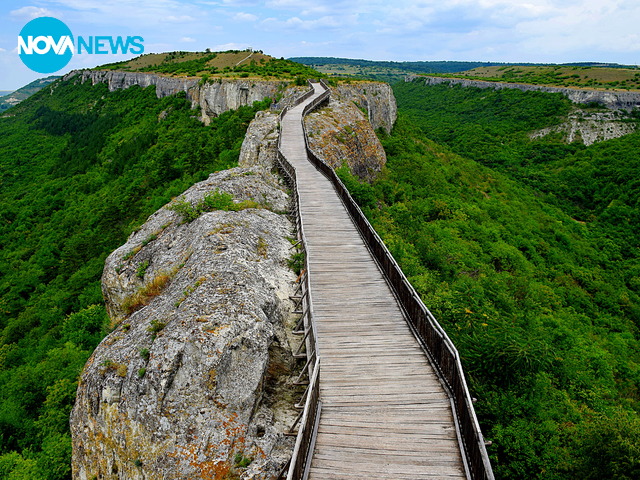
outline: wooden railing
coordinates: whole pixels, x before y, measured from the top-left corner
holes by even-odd
[[[296,384],[300,382],[304,376],[308,377],[308,385],[300,402],[295,406],[302,410],[291,427],[290,432],[294,431],[295,427],[299,425],[293,453],[286,472],[286,480],[302,480],[307,478],[316,437],[322,403],[319,394],[320,370],[320,359],[317,353],[317,338],[313,314],[313,306],[310,285],[310,272],[308,266],[308,257],[306,253],[306,238],[300,213],[299,194],[295,169],[287,160],[281,152],[281,135],[278,141],[277,166],[290,187],[292,197],[291,206],[291,214],[295,222],[298,242],[297,246],[304,255],[304,266],[301,273],[300,283],[296,299],[300,298],[298,306],[302,315],[293,333],[304,335],[294,356],[307,359]],[[280,126],[288,110],[298,105],[315,93],[313,88],[294,100],[291,107],[285,107],[280,115]]]
[[[452,405],[468,478],[475,480],[493,480],[493,474],[484,442],[463,371],[458,351],[435,318],[423,303],[382,241],[333,169],[317,156],[309,147],[306,129],[304,129],[307,154],[312,164],[330,180],[370,251],[375,259],[404,312],[409,324],[437,371],[448,392]],[[329,89],[304,108],[304,115],[328,98]]]

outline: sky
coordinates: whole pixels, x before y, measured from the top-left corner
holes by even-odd
[[[326,56],[380,60],[411,61],[447,60],[504,62],[559,63],[588,61],[640,65],[640,0],[271,0],[260,2],[245,0],[0,0],[0,90],[14,90],[42,76],[24,67],[17,53],[17,36],[24,25],[37,16],[53,16],[67,24],[75,36],[140,36],[144,38],[145,53],[181,50],[194,51],[254,48],[276,57]],[[132,56],[76,54],[68,66],[57,74],[121,60]]]

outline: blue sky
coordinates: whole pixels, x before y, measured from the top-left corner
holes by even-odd
[[[38,16],[53,16],[65,22],[76,36],[102,35],[143,36],[146,53],[179,50],[219,50],[250,47],[278,57],[303,56],[333,56],[379,60],[461,60],[556,63],[583,61],[615,62],[635,65],[640,63],[640,2],[636,0],[335,0],[271,0],[263,2],[240,0],[38,0],[29,1],[2,0],[0,7],[0,90],[15,89],[41,76],[27,69],[20,61],[16,51],[18,33],[27,21]],[[75,68],[91,67],[125,58],[108,55],[76,55],[62,73]]]

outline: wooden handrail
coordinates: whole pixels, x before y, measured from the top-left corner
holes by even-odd
[[[284,156],[281,150],[281,135],[278,137],[277,166],[290,186],[293,197],[292,201],[298,239],[301,249],[304,253],[304,270],[306,274],[301,277],[301,306],[303,312],[308,312],[303,318],[305,335],[303,340],[305,344],[309,382],[302,414],[300,421],[295,445],[286,476],[287,480],[302,480],[307,478],[316,437],[321,408],[319,389],[320,375],[320,358],[317,351],[317,336],[313,314],[313,306],[310,285],[310,273],[306,251],[307,244],[302,219],[300,215],[299,194],[295,169]],[[285,107],[279,116],[280,126],[288,110],[298,105],[315,93],[313,88],[294,100],[291,107]]]

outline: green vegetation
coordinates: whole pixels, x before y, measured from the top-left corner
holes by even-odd
[[[298,251],[291,254],[291,255],[287,260],[287,265],[296,275],[300,275],[305,265],[305,252]]]
[[[563,87],[609,89],[640,90],[640,70],[636,67],[608,66],[554,65],[541,66],[521,65],[513,66],[494,66],[475,68],[468,71],[449,76],[491,81],[499,81]]]
[[[53,92],[42,90],[7,112],[0,120],[0,191],[3,200],[0,206],[0,478],[23,479],[69,479],[71,447],[68,420],[76,393],[78,375],[90,354],[110,328],[102,299],[100,279],[106,256],[125,241],[128,235],[152,213],[212,171],[234,167],[247,126],[257,110],[268,107],[270,101],[222,114],[205,127],[184,96],[157,99],[154,88],[135,87],[110,93],[106,85],[76,84],[74,80],[56,83]],[[170,281],[171,274],[160,274],[148,280],[137,298],[131,300],[131,311],[147,302]],[[126,375],[126,365],[114,368],[117,375]]]
[[[278,59],[264,54],[259,51],[243,50],[245,51],[232,50],[224,52],[174,52],[163,54],[147,54],[130,60],[97,67],[97,69],[106,69],[127,71],[150,72],[172,75],[201,76],[201,83],[220,81],[222,77],[292,79],[301,84],[306,86],[306,79],[323,77],[324,75],[306,65],[282,58]]]
[[[494,443],[488,449],[497,479],[637,478],[640,472],[640,347],[638,327],[640,320],[640,281],[638,152],[640,133],[587,147],[545,140],[529,141],[526,131],[560,121],[571,106],[563,97],[545,94],[399,84],[395,86],[400,115],[392,135],[381,138],[389,159],[384,172],[372,185],[361,184],[344,169],[338,171],[424,301],[449,334],[461,353],[485,436]]]
[[[155,319],[150,322],[150,326],[148,328],[148,332],[152,333],[153,337],[154,337],[166,327],[166,323],[156,319]]]
[[[245,468],[249,466],[253,461],[253,458],[244,456],[242,453],[237,453],[234,457],[234,462],[235,466],[241,468]]]
[[[136,275],[138,278],[143,279],[149,266],[149,262],[150,261],[146,260],[139,265],[137,270]]]
[[[183,221],[187,223],[194,220],[204,213],[218,210],[229,211],[238,211],[250,208],[266,208],[266,206],[253,200],[246,200],[237,203],[233,201],[233,196],[228,193],[217,190],[205,195],[204,198],[195,205],[193,205],[184,198],[174,201],[168,208],[182,215]]]

